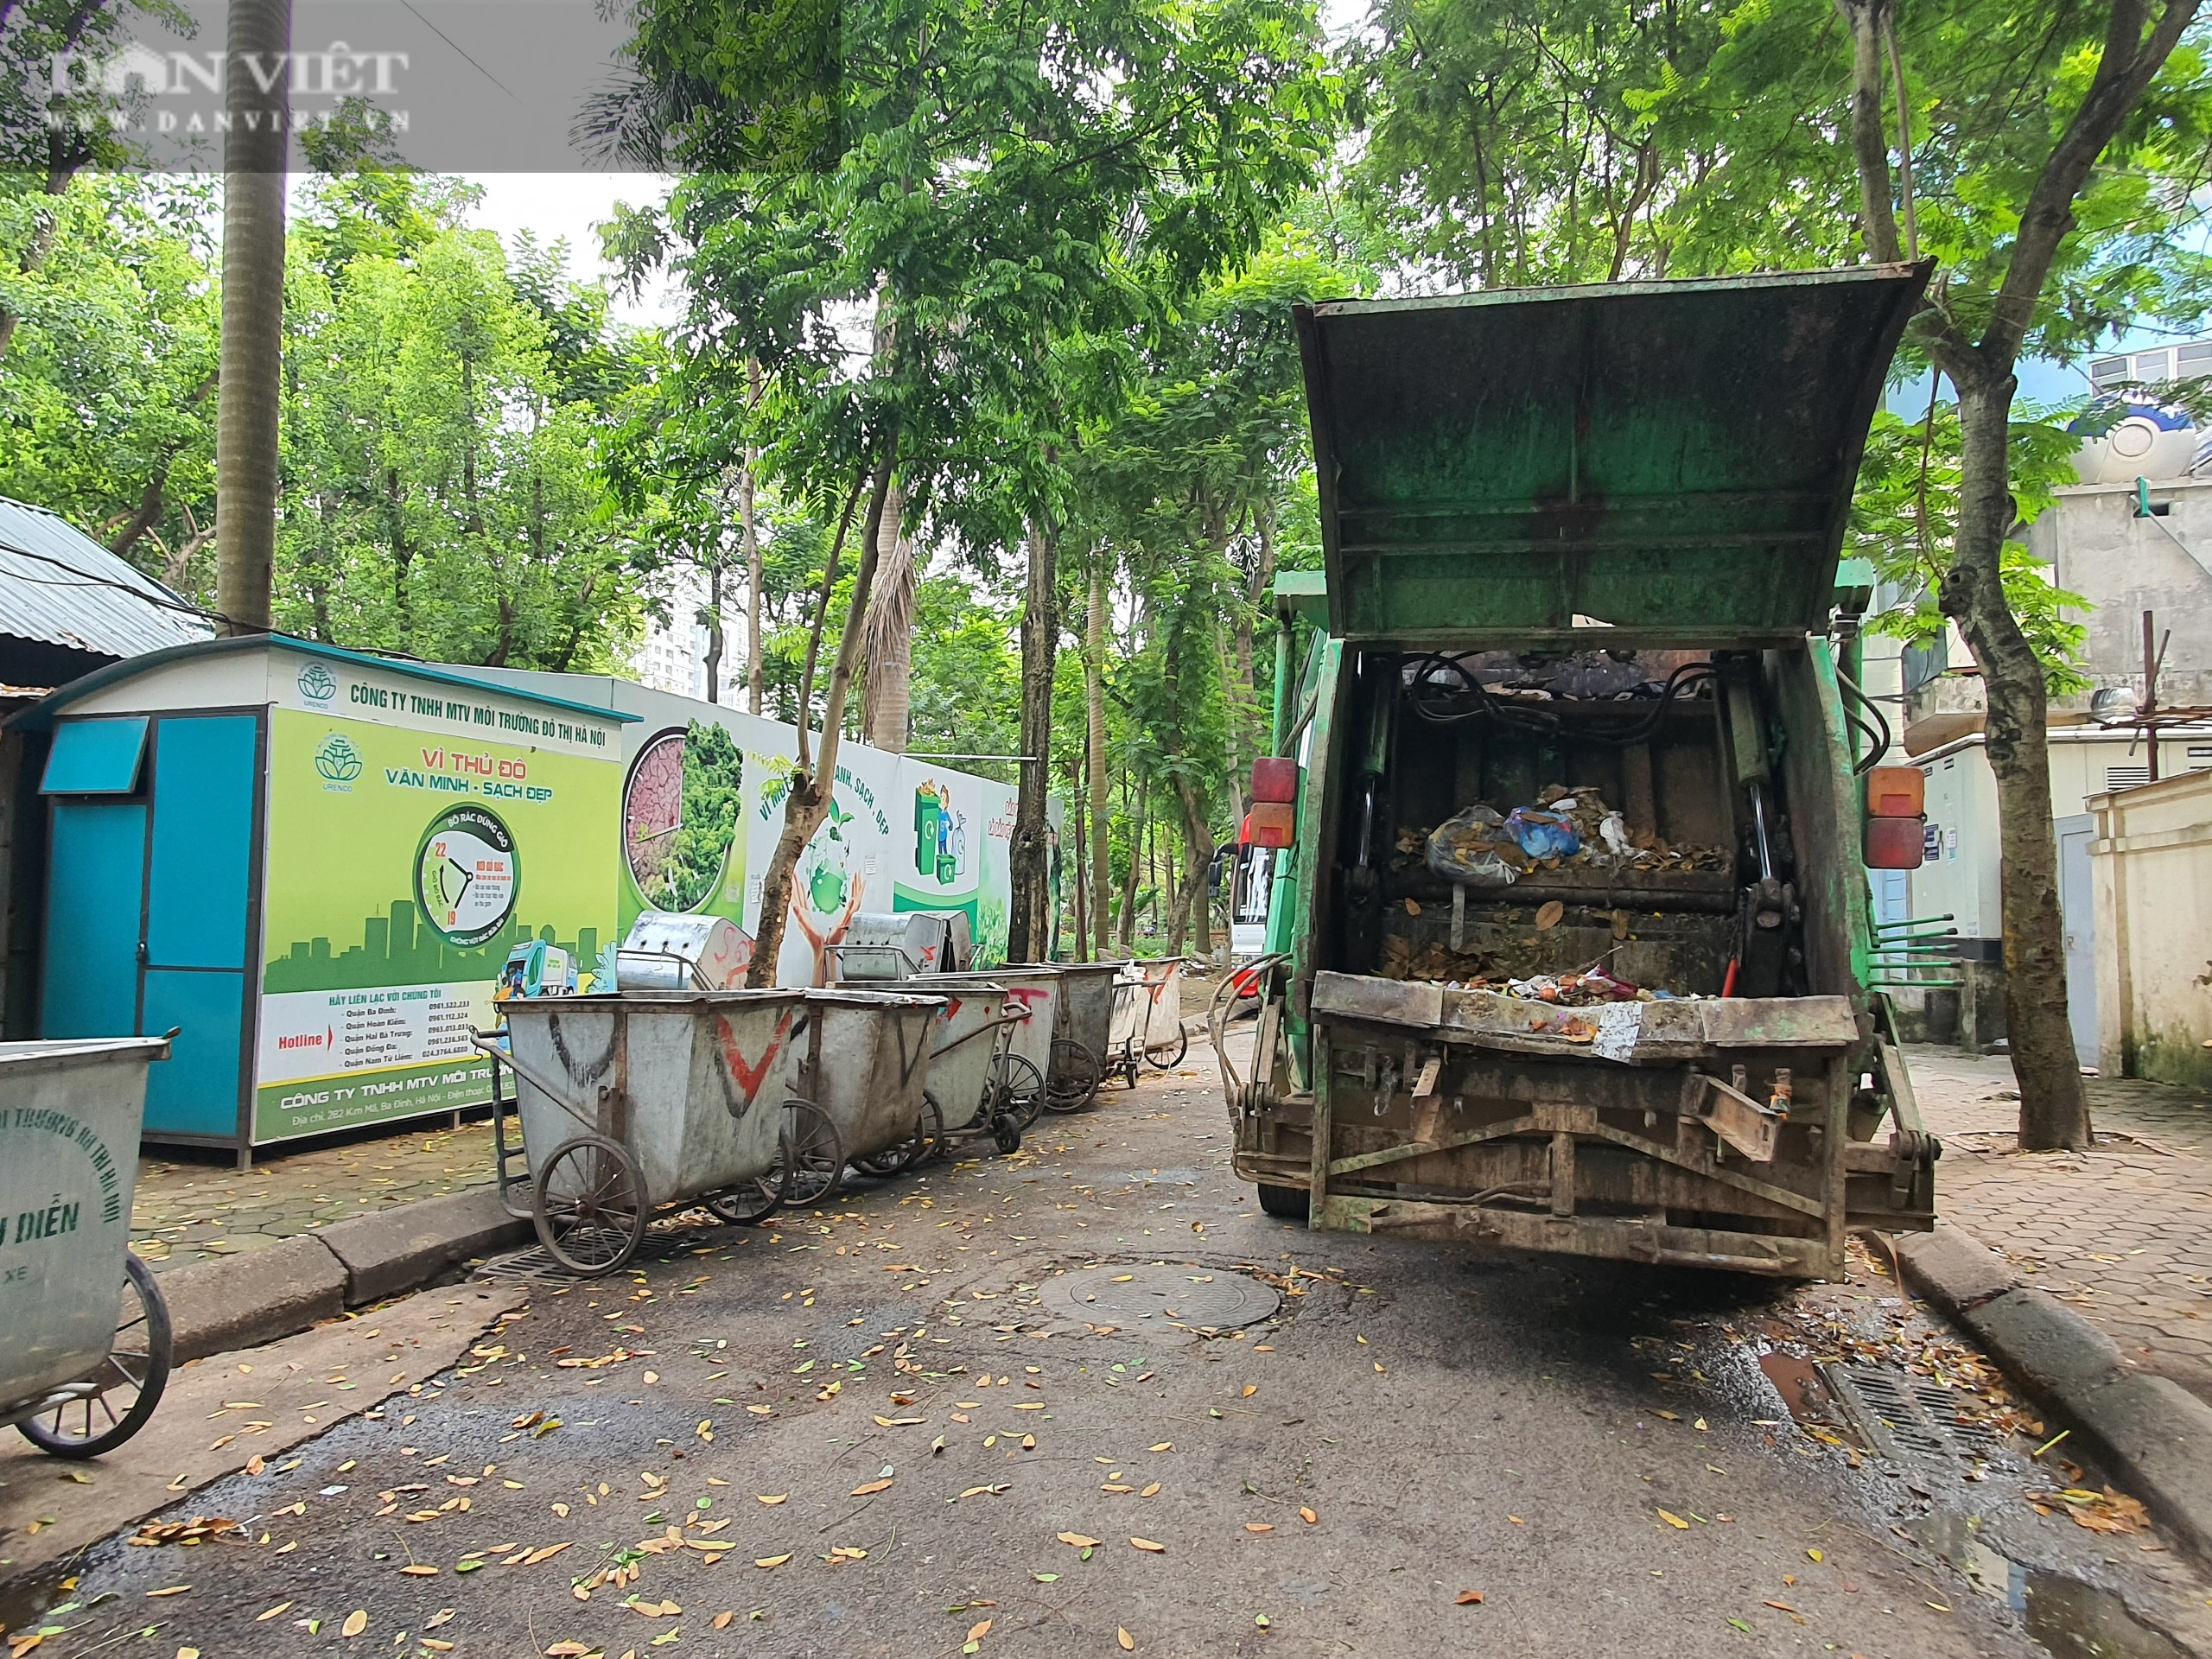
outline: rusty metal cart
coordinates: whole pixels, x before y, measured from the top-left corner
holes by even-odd
[[[509,1213],[531,1220],[547,1252],[569,1270],[590,1277],[619,1269],[637,1249],[657,1207],[705,1200],[727,1219],[753,1219],[770,1208],[761,1179],[769,1177],[777,1202],[826,1156],[833,1173],[843,1166],[835,1125],[794,1090],[808,1018],[804,992],[769,990],[657,991],[520,1000],[504,1004],[505,1033],[475,1039],[493,1061],[493,1122],[500,1197]],[[519,1141],[511,1146],[499,1071],[513,1070]]]
[[[1067,1114],[1083,1109],[1093,1103],[1103,1075],[1115,1003],[1114,987],[1124,964],[1119,961],[1045,964],[1007,964],[1006,973],[1027,973],[1048,969],[1058,976],[1058,994],[1055,1000],[1053,1033],[1046,1075],[1046,1109]]]
[[[806,990],[809,1027],[799,1092],[821,1108],[836,1130],[845,1161],[880,1161],[882,1155],[912,1142],[923,1121],[938,1015],[950,1000],[943,995],[839,988]],[[836,1180],[805,1201],[817,1202],[833,1193],[842,1174],[842,1163]]]
[[[929,994],[944,1003],[933,1029],[929,1077],[912,1135],[878,1153],[855,1157],[852,1164],[867,1173],[889,1177],[912,1167],[954,1140],[990,1135],[1003,1154],[1018,1150],[1022,1133],[1042,1109],[1043,1081],[1033,1065],[1010,1050],[1016,1033],[1030,1024],[1029,1010],[1012,1000],[1007,988],[980,976],[933,976],[924,982],[872,982],[866,988],[908,995]]]
[[[1134,1087],[1141,1064],[1166,1071],[1180,1064],[1187,1052],[1187,1034],[1183,1026],[1180,997],[1181,958],[1129,961],[1114,984],[1115,1002],[1103,1069],[1121,1075],[1126,1087]]]
[[[168,1037],[48,1040],[0,1044],[0,1213],[12,1224],[8,1270],[0,1284],[0,1427],[11,1424],[39,1449],[69,1460],[96,1457],[128,1441],[150,1419],[162,1396],[173,1360],[169,1313],[152,1272],[129,1248],[131,1206],[149,1064],[169,1054]]]

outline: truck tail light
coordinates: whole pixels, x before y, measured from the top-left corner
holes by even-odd
[[[1908,870],[1919,868],[1923,862],[1924,824],[1920,816],[1910,817],[1877,817],[1866,818],[1864,826],[1864,861],[1868,868]]]
[[[1287,757],[1261,757],[1254,762],[1251,779],[1251,798],[1256,803],[1276,804],[1291,804],[1296,798],[1298,766],[1294,760]]]
[[[1274,849],[1287,848],[1292,844],[1295,828],[1295,808],[1287,804],[1262,802],[1255,804],[1244,820],[1239,840],[1245,845]]]
[[[1866,810],[1870,818],[1921,818],[1924,813],[1925,776],[1918,766],[1875,766],[1868,772],[1866,780]]]

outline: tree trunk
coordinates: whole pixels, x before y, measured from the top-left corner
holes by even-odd
[[[1187,776],[1179,774],[1174,782],[1183,814],[1184,856],[1171,928],[1170,955],[1181,956],[1187,929],[1197,955],[1211,955],[1211,904],[1208,877],[1215,848],[1202,793]]]
[[[2103,150],[2134,110],[2198,11],[2198,0],[2168,0],[2153,20],[2145,3],[2113,4],[2107,13],[2107,35],[2088,87],[2033,181],[1980,339],[1971,342],[1948,314],[1932,306],[1918,319],[1929,357],[1959,389],[1961,442],[1960,506],[1953,561],[1942,583],[1941,608],[1959,622],[1984,677],[1986,743],[1999,800],[2008,1042],[2021,1099],[2018,1141],[2023,1149],[2087,1148],[2092,1133],[2068,1016],[2056,845],[2050,801],[2045,671],[2013,616],[2001,582],[2001,552],[2013,518],[2006,454],[2015,368],[2056,257],[2074,223],[2073,207]],[[1876,35],[1885,27],[1889,0],[1837,0],[1853,32],[1853,143],[1869,254],[1879,261],[1897,257],[1886,138],[1880,115],[1883,75]]]
[[[1076,960],[1091,960],[1087,876],[1087,823],[1089,805],[1077,782],[1071,775],[1070,780],[1073,800],[1070,827],[1071,834],[1067,844],[1074,850],[1069,861],[1073,889],[1073,914]]]
[[[865,662],[862,728],[868,743],[889,753],[903,753],[906,747],[912,696],[912,658],[917,579],[911,538],[904,535],[905,491],[895,482],[887,500],[880,537],[878,582],[861,631]]]
[[[412,552],[406,536],[403,486],[396,467],[387,467],[385,478],[393,569],[394,597],[397,633],[397,645],[404,651],[411,645],[412,634],[410,587]]]
[[[709,636],[705,657],[706,685],[705,700],[713,704],[720,702],[721,666],[724,651],[724,636],[722,624],[722,589],[723,574],[719,541],[708,570],[708,601],[703,613]]]
[[[1128,819],[1128,855],[1123,880],[1119,921],[1119,949],[1123,956],[1134,956],[1136,900],[1140,872],[1140,854],[1147,835],[1146,815],[1149,785],[1129,790],[1125,779],[1125,799],[1129,799],[1132,809]]]
[[[1266,718],[1257,697],[1255,643],[1256,622],[1268,603],[1274,573],[1275,559],[1274,503],[1263,502],[1255,514],[1258,555],[1234,620],[1235,681],[1242,702],[1231,727],[1232,746],[1230,784],[1233,803],[1232,822],[1241,823],[1249,806],[1249,761],[1265,753],[1268,736]]]
[[[1057,630],[1055,615],[1057,541],[1033,518],[1028,531],[1027,597],[1020,625],[1021,658],[1020,768],[1016,817],[1010,857],[1012,897],[1007,948],[1011,961],[1035,960],[1051,947],[1051,851],[1046,807],[1050,779],[1051,718]]]
[[[756,448],[746,448],[740,481],[740,504],[742,550],[746,564],[747,588],[747,684],[748,711],[756,716],[761,715],[765,685],[765,666],[762,655],[762,637],[764,561],[758,533],[755,491],[755,475],[760,454]]]
[[[2087,1148],[2092,1131],[2068,1013],[2063,939],[2050,795],[2045,671],[2011,610],[2000,579],[2001,550],[2012,518],[2006,445],[2015,379],[2009,374],[1961,383],[1961,486],[1955,560],[1942,585],[1942,608],[1957,620],[1980,667],[1986,703],[1985,748],[1996,782],[1999,811],[2002,938],[2008,1040],[2021,1096],[2019,1143],[2024,1149]]]
[[[1087,606],[1084,661],[1086,696],[1086,747],[1088,794],[1090,806],[1089,853],[1091,888],[1090,906],[1096,959],[1109,956],[1110,878],[1107,736],[1103,683],[1110,551],[1102,549],[1094,555]]]
[[[225,209],[218,411],[217,612],[231,634],[264,632],[270,628],[278,481],[285,245],[288,75],[282,71],[291,28],[289,0],[229,0],[226,106],[233,124],[225,139]],[[268,92],[259,90],[252,66],[275,69]]]
[[[803,850],[826,817],[833,793],[845,702],[853,676],[861,632],[848,620],[839,641],[828,687],[819,754],[809,764],[808,714],[803,702],[799,711],[798,757],[785,804],[785,823],[763,877],[759,928],[746,978],[748,988],[773,986],[788,917],[796,866]],[[888,453],[876,468],[862,532],[861,556],[851,600],[851,614],[864,613],[874,582],[878,561],[877,537],[896,455]],[[802,682],[810,686],[823,626],[836,582],[839,557],[849,523],[849,501],[827,562]]]

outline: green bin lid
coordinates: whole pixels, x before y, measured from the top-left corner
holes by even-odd
[[[1894,265],[1826,272],[1491,292],[1447,299],[1330,302],[1296,308],[1317,465],[1331,629],[1343,638],[1402,645],[1505,641],[1592,645],[1592,626],[1635,630],[1681,646],[1777,643],[1825,627],[1856,469],[1897,342],[1926,281],[1927,267]]]

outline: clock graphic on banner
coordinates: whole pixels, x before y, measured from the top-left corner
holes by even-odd
[[[466,948],[483,944],[500,933],[512,914],[518,893],[519,870],[514,840],[506,825],[493,812],[477,805],[450,808],[433,819],[423,836],[416,861],[416,894],[424,921],[446,942]]]

